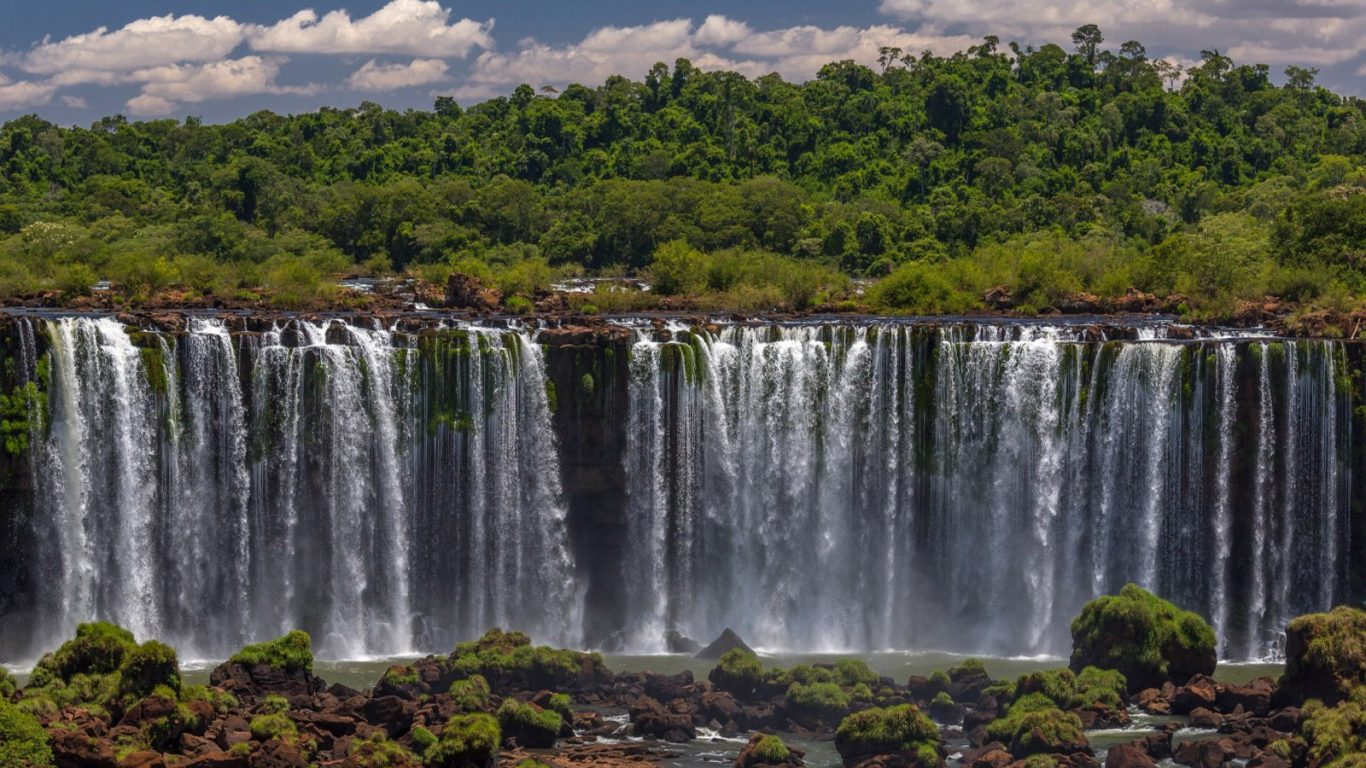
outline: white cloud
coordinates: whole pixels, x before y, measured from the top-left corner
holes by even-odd
[[[133,21],[118,30],[110,31],[105,27],[54,42],[47,39],[19,57],[19,67],[30,73],[52,75],[74,71],[118,72],[188,61],[210,61],[223,58],[242,42],[244,28],[231,18],[221,16],[211,19],[195,15],[176,16],[167,15]]]
[[[474,48],[491,48],[493,44],[491,33],[493,21],[479,22],[465,18],[449,24],[451,12],[443,8],[437,0],[392,0],[369,16],[353,20],[346,10],[332,11],[320,17],[313,9],[304,10],[269,27],[253,27],[249,35],[249,46],[255,50],[270,52],[330,54],[348,53],[456,57],[464,57]]]
[[[576,44],[554,47],[532,40],[524,41],[516,52],[487,51],[477,58],[464,84],[453,92],[462,99],[484,98],[523,82],[531,84],[598,83],[615,73],[639,79],[656,62],[672,63],[676,58],[686,58],[702,70],[729,69],[751,77],[775,71],[788,78],[803,79],[814,76],[820,67],[834,60],[849,59],[874,66],[880,46],[899,46],[914,53],[928,48],[942,54],[962,49],[974,42],[968,37],[913,33],[894,26],[819,28],[810,25],[756,33],[748,24],[713,14],[696,27],[690,19],[667,20],[639,26],[598,28]]]
[[[68,95],[64,95],[59,99],[64,106],[71,109],[83,110],[89,108],[89,103],[85,98]]]
[[[446,79],[448,68],[447,64],[439,59],[416,59],[408,64],[396,64],[382,65],[371,59],[349,77],[347,83],[351,89],[366,91],[385,91],[436,83]]]
[[[14,82],[0,75],[0,110],[14,110],[49,104],[57,88],[54,84],[44,82],[24,81]]]
[[[256,56],[245,57],[204,64],[183,64],[147,69],[132,73],[131,79],[143,83],[141,93],[128,102],[129,109],[136,114],[167,114],[178,103],[196,103],[211,99],[257,94],[288,94],[303,95],[317,92],[319,86],[282,86],[275,83],[283,60]]]

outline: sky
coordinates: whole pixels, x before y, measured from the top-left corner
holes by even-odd
[[[193,116],[218,123],[263,109],[294,113],[371,101],[393,108],[429,108],[437,96],[453,96],[465,105],[510,92],[519,84],[561,87],[572,81],[595,86],[614,73],[640,79],[653,63],[685,57],[704,69],[728,68],[753,77],[775,71],[794,82],[811,78],[824,63],[848,58],[873,66],[883,45],[949,55],[990,35],[1027,45],[1054,42],[1070,47],[1070,31],[1085,23],[1098,24],[1112,50],[1128,39],[1144,43],[1149,55],[1189,67],[1204,49],[1217,49],[1240,63],[1268,63],[1277,77],[1287,65],[1319,68],[1318,82],[1343,94],[1366,96],[1366,0],[788,0],[543,1],[526,0],[146,0],[0,0],[0,120],[32,113],[63,124],[88,124],[105,115],[122,114],[134,119]]]

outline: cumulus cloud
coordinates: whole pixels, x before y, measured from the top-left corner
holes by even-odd
[[[447,78],[448,66],[442,59],[416,59],[407,64],[379,64],[373,59],[366,63],[349,77],[347,83],[350,88],[363,91],[385,91],[437,83]]]
[[[466,18],[450,23],[451,11],[442,7],[437,0],[392,0],[369,16],[354,20],[346,10],[332,11],[320,17],[313,9],[304,10],[271,26],[254,26],[249,33],[249,46],[255,50],[266,52],[332,54],[389,54],[464,58],[475,48],[491,48],[493,44],[491,33],[493,21],[479,22]]]
[[[195,15],[166,16],[136,20],[112,32],[103,26],[91,32],[53,41],[47,39],[19,57],[19,67],[32,74],[50,75],[79,71],[99,73],[121,72],[188,61],[210,61],[224,58],[243,41],[243,26],[229,17],[221,16],[211,19]]]
[[[0,110],[17,110],[49,104],[58,87],[47,82],[24,81],[14,82],[0,74]]]
[[[969,37],[914,33],[890,25],[826,28],[801,26],[756,33],[747,23],[712,14],[698,26],[690,19],[666,20],[644,25],[621,27],[609,26],[594,30],[578,43],[556,47],[529,39],[513,52],[488,51],[478,56],[465,84],[453,92],[465,99],[481,98],[520,83],[541,84],[594,83],[616,73],[638,78],[656,62],[672,63],[676,58],[686,58],[701,69],[729,69],[751,77],[775,71],[791,79],[811,78],[822,66],[834,60],[851,59],[867,65],[875,64],[881,46],[898,46],[908,51],[931,50],[945,54],[973,44]]]
[[[179,103],[196,103],[211,99],[257,94],[285,94],[304,95],[317,92],[318,86],[281,86],[276,83],[282,60],[257,56],[246,56],[241,58],[203,64],[181,64],[143,70],[133,73],[132,78],[143,83],[141,93],[128,101],[128,107],[133,114],[146,115],[167,114]]]

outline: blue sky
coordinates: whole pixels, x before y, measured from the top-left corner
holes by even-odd
[[[652,63],[685,56],[704,68],[730,68],[752,76],[775,71],[795,81],[811,77],[823,62],[849,58],[872,64],[882,44],[949,55],[988,34],[1024,43],[1067,42],[1070,31],[1081,23],[1098,23],[1111,47],[1131,38],[1146,44],[1149,54],[1186,66],[1198,61],[1201,48],[1217,48],[1241,62],[1266,62],[1278,73],[1288,64],[1318,67],[1320,82],[1346,94],[1366,95],[1366,0],[954,0],[876,0],[757,2],[738,0],[635,2],[537,2],[533,0],[358,0],[351,2],[292,0],[125,0],[52,0],[20,3],[7,0],[0,29],[0,120],[31,112],[62,123],[87,123],[102,115],[122,113],[135,118],[199,116],[210,121],[227,120],[261,109],[291,112],[376,101],[387,106],[428,108],[437,95],[452,95],[466,103],[509,92],[518,84],[563,86],[567,82],[599,83],[610,73],[640,78]]]

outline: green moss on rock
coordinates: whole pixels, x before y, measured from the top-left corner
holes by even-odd
[[[1160,685],[1168,680],[1181,685],[1197,674],[1212,675],[1216,664],[1216,636],[1209,624],[1195,613],[1183,610],[1133,584],[1127,584],[1118,595],[1104,596],[1088,603],[1072,624],[1073,649],[1070,666],[1073,671],[1080,671],[1089,666],[1121,672],[1131,692]]]
[[[543,710],[531,704],[521,702],[514,699],[507,699],[498,710],[498,721],[503,737],[507,739],[515,739],[519,746],[531,748],[549,748],[553,746],[563,725],[561,715],[553,711]]]
[[[55,678],[68,682],[78,675],[104,675],[118,671],[128,653],[137,647],[134,637],[130,631],[111,623],[100,621],[78,625],[75,638],[66,642],[55,651],[44,656],[35,666],[32,683],[41,687]]]
[[[1341,605],[1330,612],[1304,615],[1289,622],[1286,635],[1286,670],[1280,681],[1282,694],[1294,703],[1317,698],[1331,705],[1345,698],[1355,689],[1366,684],[1366,611]]]
[[[1303,709],[1304,720],[1301,726],[1301,732],[1308,747],[1308,765],[1338,767],[1342,760],[1354,755],[1359,756],[1366,752],[1366,687],[1360,687],[1348,698],[1331,707],[1317,700],[1310,700]]]
[[[904,704],[886,708],[873,708],[852,714],[844,718],[835,733],[835,746],[847,766],[870,756],[889,754],[902,755],[919,768],[930,768],[942,764],[939,729],[932,720],[913,705]]]
[[[820,720],[832,720],[840,718],[849,710],[852,696],[837,684],[830,682],[821,682],[806,684],[793,682],[787,692],[787,698],[794,711],[799,715]]]
[[[48,768],[53,765],[53,756],[46,733],[36,718],[0,696],[0,768]]]
[[[757,688],[764,680],[764,672],[762,664],[756,655],[743,649],[735,648],[722,655],[717,664],[709,673],[708,678],[718,688],[741,698],[752,696]]]
[[[176,651],[157,641],[149,641],[128,651],[120,670],[119,694],[129,700],[139,699],[150,694],[159,687],[167,687],[177,699],[181,690],[181,678]]]
[[[288,671],[301,671],[311,674],[313,661],[311,649],[311,639],[308,633],[300,630],[295,630],[273,640],[245,646],[230,658],[230,662],[251,666],[264,665]]]
[[[270,712],[254,716],[250,721],[249,726],[253,739],[264,742],[274,738],[291,738],[298,734],[296,723],[285,714],[281,712]]]
[[[791,757],[791,752],[787,745],[778,737],[774,735],[765,735],[754,744],[751,754],[754,764],[761,764],[776,765],[784,763]]]
[[[1041,691],[1023,695],[1008,707],[1006,715],[991,722],[987,727],[987,739],[1004,743],[1016,758],[1039,754],[1067,754],[1089,750],[1080,719],[1074,713],[1061,710],[1049,696]]]
[[[488,706],[490,694],[489,686],[485,678],[478,674],[466,679],[457,681],[450,688],[449,693],[457,709],[464,712],[475,712],[483,710]]]
[[[468,677],[478,675],[484,677],[493,691],[503,694],[516,690],[542,689],[562,690],[591,685],[610,677],[600,654],[532,645],[529,636],[520,632],[506,632],[494,628],[478,640],[459,644],[452,655],[454,669],[460,675]]]
[[[424,764],[432,768],[483,768],[490,766],[501,742],[501,734],[498,721],[490,715],[482,713],[455,715],[446,723],[436,743],[424,754]]]

